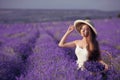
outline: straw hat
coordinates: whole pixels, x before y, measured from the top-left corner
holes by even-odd
[[[80,31],[76,29],[78,28],[76,27],[80,27],[82,26],[78,26],[78,24],[83,23],[87,24],[94,32],[97,36],[97,32],[95,28],[94,29],[94,24],[89,20],[75,20],[74,23],[75,28],[78,33]]]

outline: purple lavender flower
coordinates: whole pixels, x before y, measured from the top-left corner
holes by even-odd
[[[84,65],[87,70],[93,72],[100,72],[104,70],[105,68],[105,66],[100,63],[96,61],[87,61],[87,63],[86,61]]]

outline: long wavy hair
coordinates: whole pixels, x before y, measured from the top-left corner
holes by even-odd
[[[89,41],[88,42],[88,49],[89,55],[88,56],[88,60],[92,60],[97,61],[101,60],[101,52],[100,54],[99,44],[97,40],[96,39],[97,36],[96,35],[90,27],[91,35],[90,33],[90,37],[91,37]]]

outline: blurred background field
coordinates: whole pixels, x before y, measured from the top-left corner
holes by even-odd
[[[91,9],[87,10],[73,9],[0,9],[0,23],[22,23],[37,22],[41,22],[56,21],[73,21],[77,19],[107,19],[116,18],[120,18],[120,11],[109,11],[93,10],[92,9],[90,10]]]

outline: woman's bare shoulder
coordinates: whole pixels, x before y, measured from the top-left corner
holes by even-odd
[[[76,45],[77,44],[81,42],[81,40],[76,40],[74,41]]]

